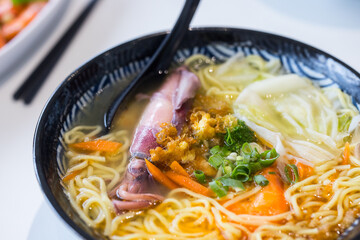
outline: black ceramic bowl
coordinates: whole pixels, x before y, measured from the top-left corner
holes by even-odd
[[[61,161],[63,154],[62,136],[64,132],[71,128],[78,117],[81,117],[84,107],[100,96],[104,88],[113,87],[114,93],[122,91],[133,75],[139,72],[162,41],[167,33],[159,33],[137,39],[118,46],[103,53],[88,62],[68,76],[51,97],[44,109],[37,125],[34,140],[34,158],[35,168],[38,180],[48,200],[60,216],[75,230],[83,237],[87,239],[106,239],[84,223],[72,208],[60,184],[59,172],[64,172],[64,167]],[[245,55],[256,54],[266,59],[279,58],[286,70],[310,78],[316,84],[320,86],[327,86],[335,84],[353,97],[354,103],[360,102],[360,74],[336,58],[324,52],[300,42],[276,35],[256,31],[228,28],[202,28],[189,31],[182,43],[173,61],[178,62],[195,53],[199,53],[214,57],[219,61],[223,61],[236,52],[242,51]],[[340,238],[345,239],[355,239],[360,230],[358,220]],[[95,113],[101,118],[104,112],[100,110]],[[106,99],[111,102],[112,96]],[[107,106],[106,100],[102,105]]]

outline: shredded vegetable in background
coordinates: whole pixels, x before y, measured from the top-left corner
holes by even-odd
[[[11,2],[15,5],[20,5],[29,3],[33,2],[37,2],[46,1],[48,0],[11,0]]]

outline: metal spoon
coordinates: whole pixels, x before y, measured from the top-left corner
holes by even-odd
[[[129,96],[134,92],[137,87],[147,80],[155,78],[159,78],[169,67],[173,57],[177,50],[183,38],[187,31],[192,18],[200,1],[201,0],[186,0],[185,4],[179,17],[170,34],[167,35],[157,50],[143,70],[141,71],[139,75],[135,77],[126,88],[126,89],[119,94],[112,103],[107,111],[104,115],[104,121],[105,131],[110,130],[113,120],[120,106],[125,100]]]

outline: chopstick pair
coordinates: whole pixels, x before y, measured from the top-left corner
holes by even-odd
[[[60,39],[51,50],[40,63],[27,78],[17,90],[12,97],[16,100],[23,99],[25,104],[30,104],[45,81],[47,77],[54,67],[64,51],[65,51],[67,47],[80,28],[87,17],[98,1],[99,0],[91,0],[88,4],[77,18],[62,36]]]

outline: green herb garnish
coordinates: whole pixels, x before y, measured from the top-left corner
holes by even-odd
[[[209,183],[209,185],[211,189],[218,197],[222,197],[227,195],[228,190],[227,187],[223,186],[223,185],[220,181],[216,180],[213,180],[213,181]]]
[[[238,180],[229,178],[220,178],[219,180],[222,184],[223,186],[227,186],[243,190],[245,190],[244,186],[242,182]]]
[[[246,142],[242,146],[238,148],[240,151],[236,157],[232,157],[232,160],[226,158],[231,152],[227,146],[222,147],[218,146],[213,147],[210,151],[212,154],[209,159],[209,163],[217,169],[219,169],[217,176],[212,182],[210,186],[219,197],[223,196],[224,192],[228,191],[227,187],[236,188],[236,190],[244,190],[244,186],[243,183],[254,180],[259,186],[266,186],[269,182],[264,176],[260,175],[253,176],[256,173],[273,164],[279,156],[275,149],[267,150],[260,154],[256,148],[252,148],[250,144]]]
[[[206,183],[206,177],[203,171],[199,170],[195,170],[194,172],[194,176],[195,176],[198,182],[202,183]]]
[[[260,154],[260,162],[263,167],[266,167],[272,165],[279,156],[275,149],[270,149],[272,150],[267,150]]]
[[[237,166],[236,166],[231,175],[232,178],[239,180],[243,182],[245,182],[249,180],[250,170],[248,166],[244,165],[239,165]]]
[[[211,156],[210,157],[208,160],[208,161],[210,164],[212,166],[217,169],[218,169],[221,164],[222,166],[223,160],[224,162],[224,157],[223,157],[219,154],[215,154]]]
[[[266,186],[270,183],[269,182],[263,175],[256,175],[255,177],[254,175],[254,180],[256,183],[257,184],[261,186]]]
[[[238,125],[235,127],[231,129],[227,128],[226,131],[227,131],[225,135],[225,143],[229,150],[235,152],[239,152],[240,149],[243,144],[247,142],[255,142],[256,138],[254,132],[246,125],[244,121],[238,120]]]
[[[226,195],[229,189],[232,188],[237,191],[245,189],[243,183],[244,183],[254,180],[259,186],[266,186],[269,182],[264,176],[260,175],[254,176],[256,173],[273,164],[279,156],[275,149],[267,150],[261,153],[259,153],[258,149],[251,146],[250,143],[257,140],[253,132],[244,122],[239,120],[237,126],[233,128],[227,128],[224,138],[225,146],[216,146],[210,149],[210,153],[211,155],[208,160],[209,164],[218,170],[216,177],[209,184],[210,188],[216,193],[218,197],[222,197]],[[203,180],[199,179],[197,180],[200,182]],[[228,156],[232,154],[231,158]]]
[[[298,169],[296,165],[294,164],[287,164],[285,167],[284,171],[287,179],[289,183],[293,184],[298,182],[299,178]],[[291,170],[291,174],[290,172]]]

